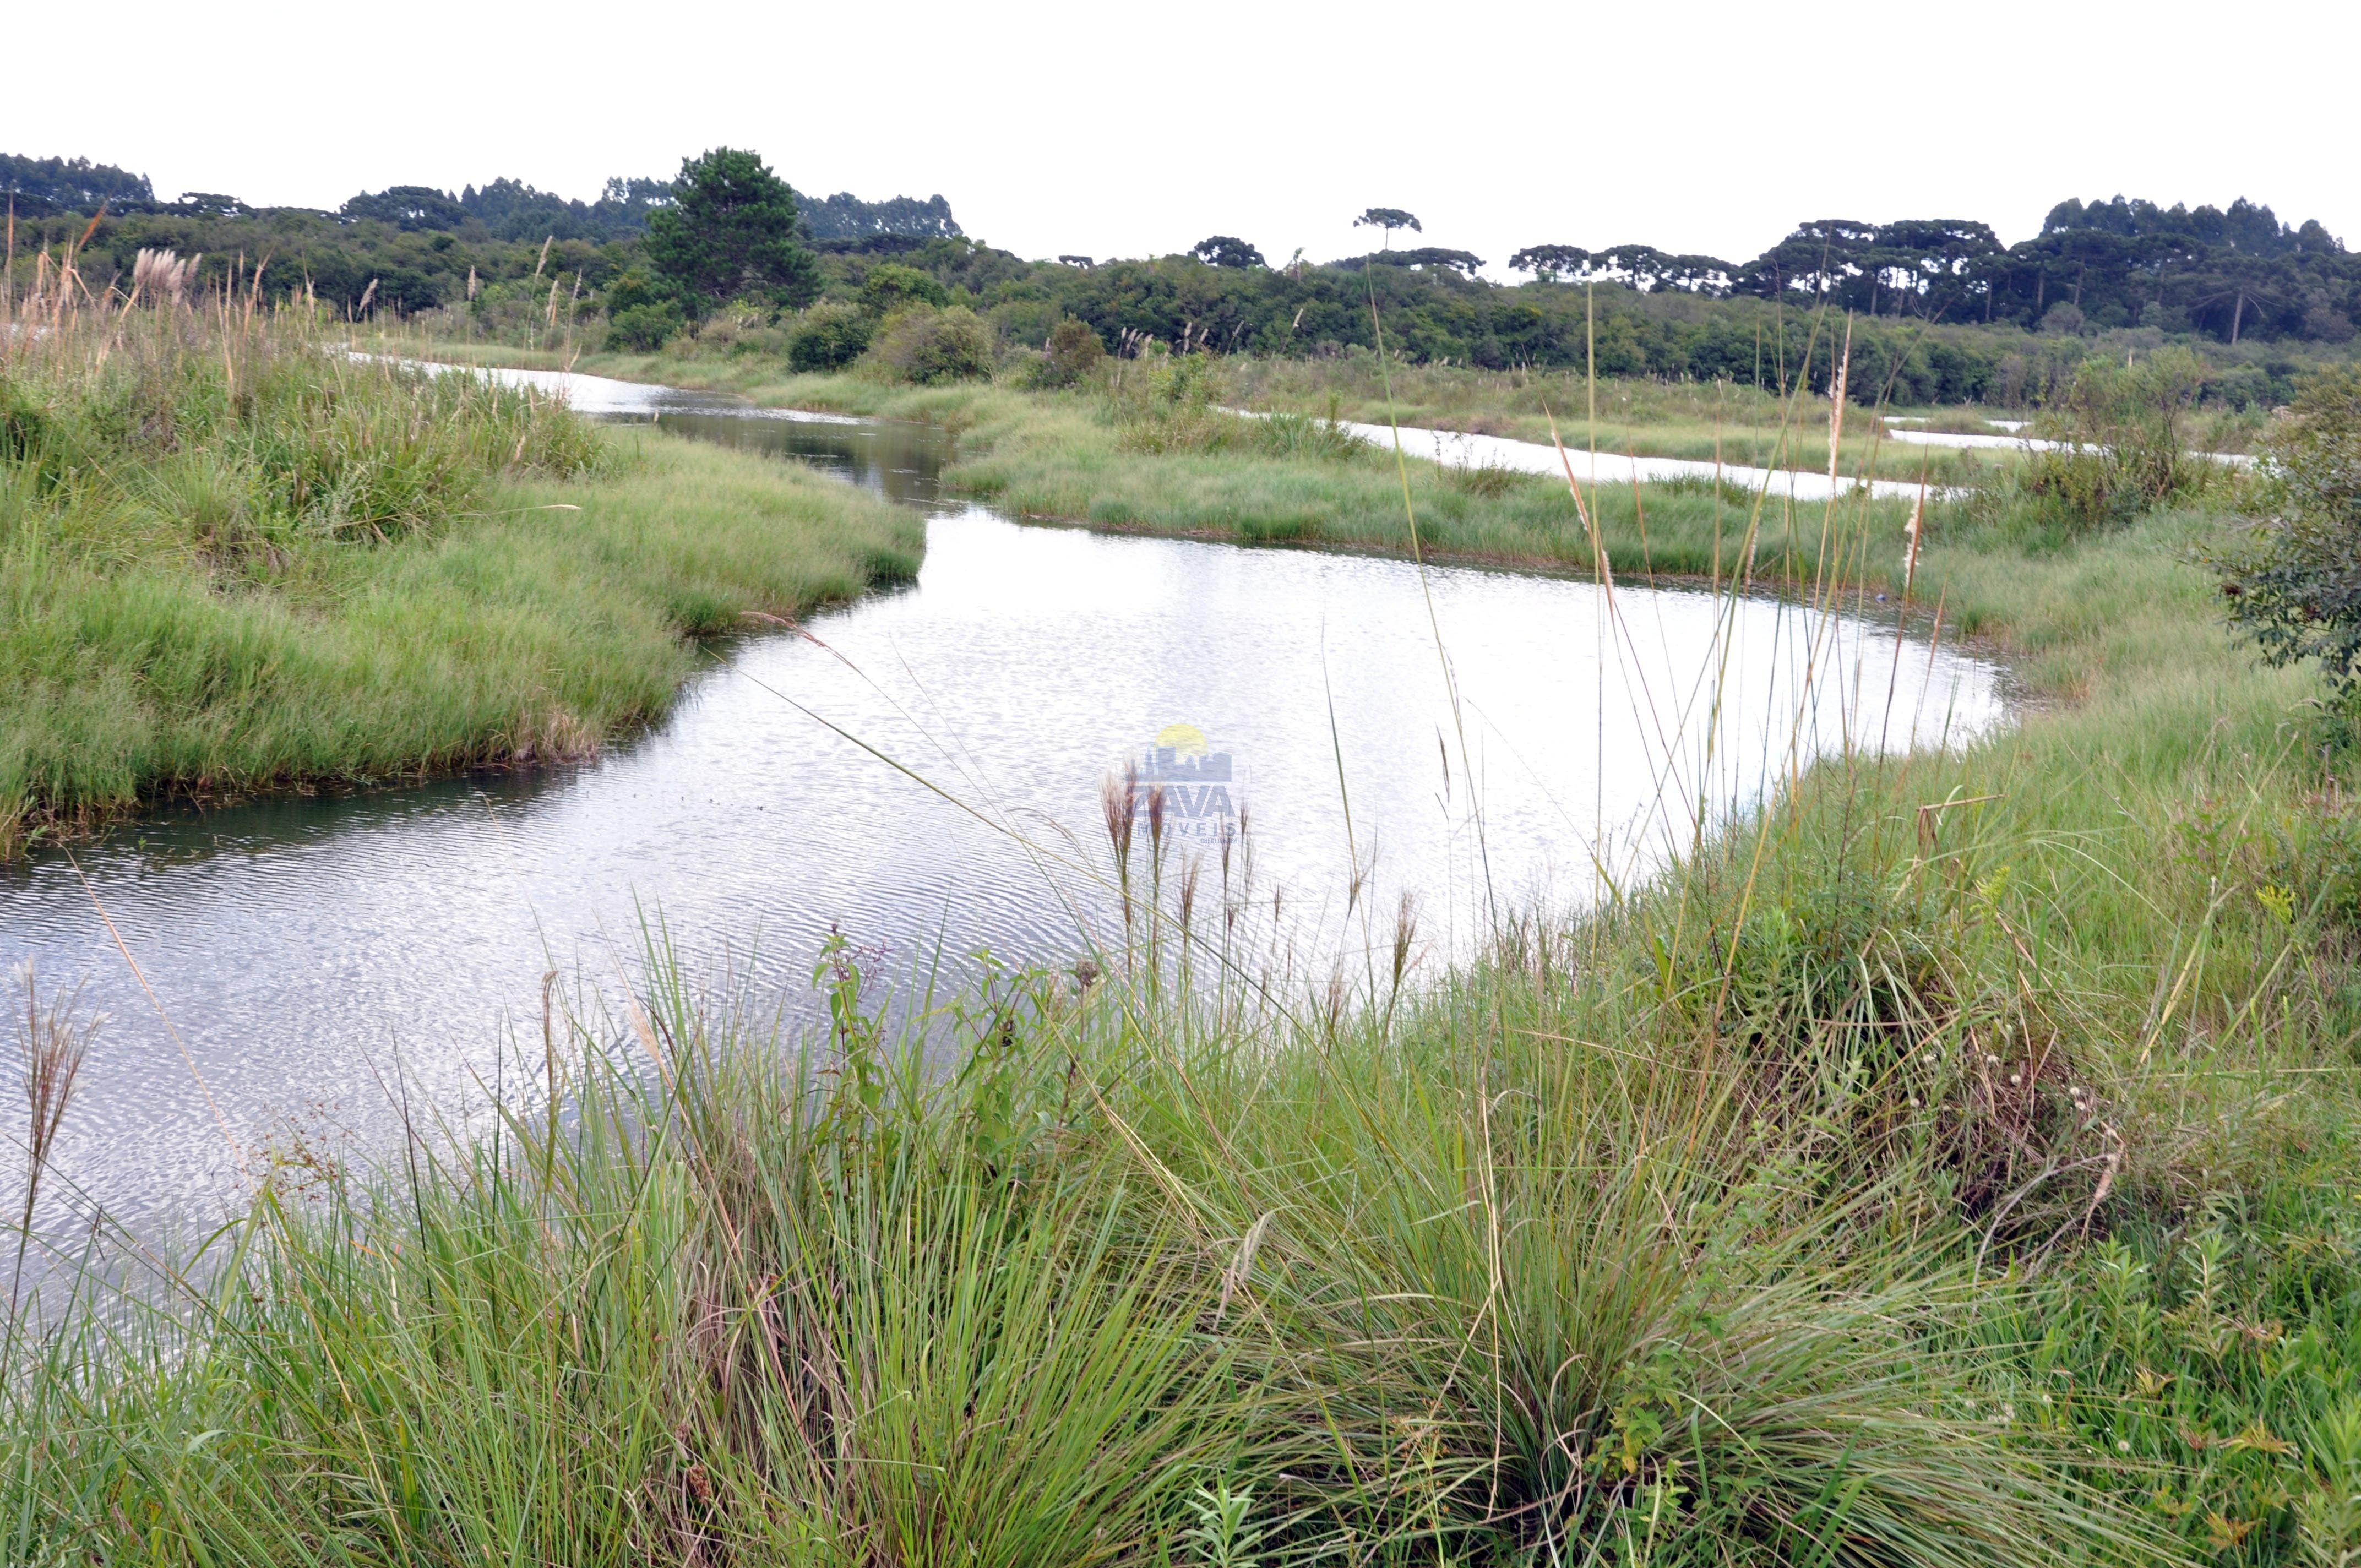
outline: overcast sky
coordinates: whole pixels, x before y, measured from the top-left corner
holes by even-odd
[[[593,196],[609,174],[672,174],[683,154],[722,144],[756,148],[799,191],[947,196],[967,234],[1027,256],[1168,254],[1215,233],[1244,236],[1279,264],[1299,246],[1314,260],[1372,247],[1349,220],[1371,204],[1408,208],[1424,220],[1422,243],[1476,251],[1494,266],[1528,243],[1646,243],[1744,261],[1805,218],[1979,217],[2015,242],[2069,194],[2224,204],[2242,194],[2361,245],[2353,81],[2361,5],[2255,0],[2235,6],[2077,0],[2005,6],[1539,5],[973,4],[518,5],[409,0],[399,7],[203,8],[139,5],[0,86],[0,151],[84,156],[150,174],[159,195],[223,191],[256,203],[333,207],[357,191],[404,182],[455,189],[506,174],[566,195]]]

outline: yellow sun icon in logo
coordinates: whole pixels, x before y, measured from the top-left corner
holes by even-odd
[[[1156,745],[1159,748],[1170,747],[1178,759],[1193,759],[1205,757],[1209,751],[1209,744],[1202,731],[1193,725],[1182,722],[1167,725],[1156,737]]]

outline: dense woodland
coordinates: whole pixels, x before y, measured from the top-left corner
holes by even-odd
[[[201,255],[203,285],[261,267],[265,298],[307,291],[337,312],[462,313],[493,337],[560,326],[581,340],[620,324],[619,344],[645,348],[729,311],[781,318],[825,301],[877,303],[873,274],[885,265],[924,275],[923,302],[972,308],[1007,343],[1040,345],[1068,317],[1088,323],[1114,354],[1159,343],[1174,350],[1319,356],[1374,345],[1373,304],[1393,347],[1414,360],[1497,367],[1596,363],[1602,373],[1826,388],[1837,350],[1807,320],[1821,302],[1855,314],[1852,386],[1905,401],[2026,403],[2090,355],[2191,341],[2214,368],[2207,397],[2239,406],[2283,402],[2302,368],[2349,355],[2361,309],[2361,258],[2315,221],[2287,225],[2266,205],[2171,207],[2122,198],[2059,203],[2036,237],[2004,247],[1988,225],[1970,221],[1808,222],[1744,264],[1636,246],[1531,245],[1507,260],[1526,280],[1503,285],[1477,275],[1486,259],[1449,247],[1389,245],[1362,257],[1272,266],[1246,240],[1216,235],[1182,255],[1101,262],[1082,255],[1031,261],[964,236],[945,200],[821,198],[786,194],[764,220],[786,225],[802,258],[710,287],[666,272],[650,250],[649,218],[675,205],[679,180],[612,179],[596,203],[564,199],[508,178],[453,193],[410,186],[357,195],[335,212],[258,208],[206,192],[159,203],[144,177],[82,160],[0,158],[0,181],[16,203],[15,272],[21,289],[43,247],[60,258],[72,246],[86,285],[101,291],[147,247]],[[1409,230],[1411,214],[1378,208]]]

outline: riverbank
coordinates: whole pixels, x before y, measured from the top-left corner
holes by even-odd
[[[520,394],[428,385],[381,367],[337,366],[289,329],[262,328],[224,348],[137,342],[107,365],[64,341],[19,351],[4,367],[12,437],[0,521],[0,857],[33,838],[72,837],[160,796],[229,795],[283,785],[388,781],[474,766],[530,764],[585,756],[613,734],[659,717],[701,656],[697,641],[746,628],[751,615],[792,617],[915,572],[924,534],[911,513],[795,466],[642,432],[603,431]]]
[[[959,452],[943,482],[1016,518],[1175,536],[1351,548],[1455,562],[1589,573],[1600,550],[1619,576],[1722,581],[1743,575],[1751,550],[1752,587],[1800,596],[1845,588],[1901,597],[1913,500],[1851,497],[1836,509],[1705,477],[1674,483],[1586,485],[1577,509],[1563,477],[1481,463],[1419,461],[1399,466],[1389,444],[1355,439],[1321,417],[1235,418],[1218,408],[1224,389],[1149,364],[1128,366],[1104,389],[1047,393],[977,382],[908,388],[854,375],[796,375],[758,357],[595,355],[572,363],[583,373],[737,394],[757,404],[934,422],[956,437]],[[555,370],[568,362],[554,354],[388,341],[387,351],[451,356],[465,362]],[[1973,618],[1972,591],[1962,584],[1959,614]]]
[[[962,1054],[945,1077],[892,1051],[858,948],[832,947],[814,970],[830,1007],[817,1089],[728,996],[707,1005],[658,958],[622,1018],[553,1016],[556,1065],[527,1053],[579,1115],[521,1112],[494,1143],[443,1147],[382,1181],[301,1157],[222,1245],[247,1250],[199,1313],[56,1341],[5,1423],[0,1499],[16,1556],[140,1548],[164,1561],[970,1561],[1022,1564],[1339,1557],[1479,1563],[2320,1563],[2361,1545],[2361,1205],[2354,1202],[2361,837],[2345,756],[2323,748],[2306,675],[2265,670],[2226,636],[2191,551],[2228,520],[2183,510],[2060,539],[1995,515],[1938,521],[1905,623],[1976,629],[2010,650],[2034,702],[2014,731],[1973,748],[1883,761],[1866,745],[1791,779],[1773,806],[1598,912],[1506,911],[1477,964],[1420,976],[1414,916],[1382,910],[1334,983],[1270,997],[1246,962],[1203,1003],[1178,965],[1220,965],[1232,888],[1166,872],[1144,840],[1104,848],[1137,916],[1092,970],[1005,975],[934,1020]],[[1087,429],[1075,400],[988,389],[896,389],[840,378],[791,388],[843,411],[937,418],[1026,485],[1095,470],[1126,497],[1198,476],[1255,504],[1326,456],[1159,451]],[[1900,541],[1814,510],[1809,573],[1899,587]]]

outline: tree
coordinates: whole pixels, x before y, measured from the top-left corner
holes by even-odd
[[[1719,297],[1730,292],[1732,276],[1738,269],[1719,258],[1698,255],[1673,255],[1646,245],[1623,245],[1589,254],[1574,270],[1580,279],[1623,282],[1642,292],[1667,290]]]
[[[949,305],[951,298],[942,284],[931,275],[900,263],[884,262],[871,268],[862,286],[860,297],[862,308],[879,320],[912,306],[921,304],[939,309]]]
[[[2244,542],[2217,556],[2232,624],[2257,641],[2266,663],[2279,665],[2317,659],[2351,721],[2355,698],[2361,694],[2361,370],[2348,366],[2311,378],[2301,386],[2287,416],[2276,422],[2266,440],[2268,514]]]
[[[783,305],[802,305],[817,296],[820,284],[818,262],[796,239],[796,206],[793,192],[754,152],[720,148],[683,162],[671,205],[652,210],[646,217],[646,254],[659,274],[702,304],[717,305],[745,293],[760,293]]]
[[[1591,254],[1584,248],[1566,245],[1545,244],[1528,247],[1513,254],[1508,264],[1512,270],[1534,272],[1539,280],[1545,282],[1554,281],[1559,273],[1578,272],[1589,259]]]
[[[1200,241],[1190,253],[1209,266],[1230,268],[1263,267],[1267,265],[1264,258],[1257,248],[1235,236],[1217,235]]]
[[[88,212],[104,203],[118,213],[128,207],[152,206],[155,199],[148,178],[113,166],[93,164],[89,159],[39,159],[0,154],[0,195],[16,195],[19,215],[37,215],[50,207]]]
[[[343,204],[337,215],[349,219],[370,219],[393,224],[405,230],[456,229],[469,214],[461,201],[434,188],[406,185],[390,187],[381,192],[358,194]]]
[[[1354,226],[1376,226],[1380,228],[1383,236],[1382,245],[1389,249],[1391,233],[1400,228],[1422,233],[1422,227],[1417,217],[1405,210],[1373,206],[1354,221]]]
[[[1423,269],[1444,269],[1459,272],[1473,280],[1485,263],[1483,259],[1467,251],[1439,247],[1415,247],[1398,253],[1380,251],[1362,259],[1366,261],[1380,261],[1392,266]]]

